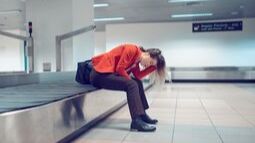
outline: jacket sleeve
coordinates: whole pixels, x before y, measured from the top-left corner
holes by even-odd
[[[140,70],[139,64],[137,64],[135,68],[133,68],[131,72],[132,72],[135,77],[135,78],[140,79],[141,79],[151,73],[156,70],[156,67],[155,66],[151,66],[141,71]]]
[[[122,53],[119,61],[116,68],[116,72],[120,75],[126,78],[127,79],[131,79],[126,70],[125,70],[129,65],[131,61],[134,56],[136,51],[131,48],[124,48],[123,53]]]

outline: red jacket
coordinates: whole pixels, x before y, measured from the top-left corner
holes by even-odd
[[[108,52],[99,55],[92,58],[92,63],[95,70],[100,73],[113,73],[117,72],[119,75],[123,76],[128,79],[131,79],[127,71],[126,70],[134,64],[136,64],[135,67],[130,70],[136,78],[140,79],[152,72],[157,68],[155,66],[151,66],[147,68],[140,72],[139,63],[135,63],[139,58],[141,55],[141,51],[139,47],[135,45],[131,44],[125,44],[123,45],[117,46],[117,47]]]

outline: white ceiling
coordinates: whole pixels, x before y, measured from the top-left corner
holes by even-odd
[[[228,19],[237,18],[246,18],[255,17],[255,0],[214,0],[199,2],[170,3],[168,3],[168,0],[93,0],[97,3],[108,3],[110,7],[99,8],[95,8],[95,18],[114,17],[125,17],[125,21],[111,22],[96,22],[97,30],[104,30],[105,24],[120,23],[155,22],[162,22],[185,21],[208,20]],[[0,11],[15,10],[19,10],[22,12],[19,14],[0,14],[0,29],[16,29],[14,28],[24,29],[25,17],[25,5],[24,0],[0,0]],[[208,17],[190,18],[185,18],[175,19],[171,18],[171,14],[187,14],[189,13],[213,13],[213,16]],[[230,14],[234,12],[236,14]]]
[[[125,17],[125,21],[113,22],[96,22],[97,30],[104,30],[105,24],[114,23],[122,23],[145,22],[162,22],[185,21],[210,20],[227,19],[240,18],[251,17],[255,17],[255,0],[213,0],[198,2],[192,2],[172,3],[168,3],[168,0],[95,0],[95,3],[109,3],[109,7],[101,8],[95,8],[95,18],[108,17]],[[171,18],[171,14],[189,14],[191,13],[213,13],[213,16],[208,17],[190,18]]]
[[[23,29],[26,27],[24,26],[25,20],[25,5],[24,0],[0,0],[0,29]],[[13,13],[5,13],[6,12],[11,12],[15,11],[19,11],[21,12]],[[4,12],[5,14],[3,14]]]

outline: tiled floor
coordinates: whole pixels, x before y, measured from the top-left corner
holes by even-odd
[[[111,116],[106,120],[76,140],[75,143],[255,143],[255,84],[167,84],[162,87],[152,87],[147,93],[150,106],[148,113],[153,117],[159,119],[156,132],[151,133],[131,132],[129,131],[130,121],[128,107],[126,106]]]

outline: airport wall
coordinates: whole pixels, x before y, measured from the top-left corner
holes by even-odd
[[[35,63],[35,72],[43,72],[43,63],[51,63],[51,71],[56,71],[56,58],[55,39],[56,35],[64,34],[90,25],[94,23],[93,20],[94,15],[93,4],[93,0],[56,0],[52,1],[38,0],[26,0],[26,21],[33,21],[33,33],[35,44],[35,50],[34,48],[36,58]],[[75,70],[78,62],[90,57],[94,54],[94,36],[93,32],[89,32],[75,37],[73,39],[69,39],[62,42],[62,71],[68,71]],[[44,10],[47,6],[47,11]]]
[[[94,54],[97,55],[105,52],[106,50],[106,43],[105,32],[95,32],[95,50]]]
[[[229,32],[214,32],[192,33],[192,22],[183,22],[161,23],[144,23],[122,24],[115,24],[107,25],[105,33],[106,37],[106,49],[107,51],[119,44],[124,43],[134,43],[142,45],[146,48],[159,48],[162,50],[167,62],[167,67],[215,67],[236,66],[240,67],[251,66],[255,66],[255,46],[255,18],[250,19],[244,19],[222,20],[224,21],[243,20],[243,31]],[[212,22],[210,21],[198,21],[201,22]]]

